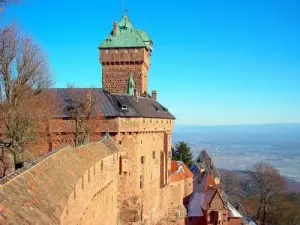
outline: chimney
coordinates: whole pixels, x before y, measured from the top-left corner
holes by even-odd
[[[154,100],[157,100],[157,92],[158,91],[154,90],[152,92],[152,97],[150,97]]]
[[[137,100],[139,98],[139,94],[137,89],[135,87],[134,92],[134,96]]]
[[[117,25],[118,27],[117,21],[114,21],[113,26],[113,35],[114,37],[117,36]]]

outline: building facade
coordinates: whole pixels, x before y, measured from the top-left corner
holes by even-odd
[[[76,89],[71,90],[76,97],[88,101],[92,99],[95,106],[89,125],[90,141],[100,140],[107,132],[118,147],[118,173],[117,180],[113,182],[113,190],[116,194],[117,216],[119,224],[183,224],[186,213],[183,200],[192,193],[192,175],[189,171],[189,176],[181,180],[174,179],[176,171],[172,169],[171,162],[172,156],[171,152],[172,134],[175,118],[168,110],[157,101],[157,92],[153,90],[151,96],[148,92],[148,71],[150,67],[150,56],[152,52],[152,41],[145,31],[135,29],[128,16],[124,15],[120,22],[114,22],[112,30],[99,47],[100,53],[100,62],[102,66],[102,88]],[[76,123],[72,117],[67,113],[70,90],[62,88],[48,90],[49,95],[56,99],[58,104],[54,106],[52,119],[39,127],[40,138],[27,144],[27,152],[29,158],[34,158],[53,150],[74,144]],[[93,207],[87,212],[93,216]],[[190,170],[183,166],[185,173]],[[70,219],[66,213],[66,219]]]

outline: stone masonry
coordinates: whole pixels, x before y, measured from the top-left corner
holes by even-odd
[[[175,118],[167,109],[157,102],[157,91],[152,98],[148,93],[148,70],[150,66],[150,55],[152,51],[152,42],[149,36],[143,31],[134,28],[128,16],[123,16],[121,21],[113,23],[113,30],[100,46],[100,61],[102,65],[102,83],[103,89],[91,89],[99,98],[99,114],[93,120],[91,124],[91,141],[96,142],[79,148],[65,147],[74,145],[74,122],[64,115],[63,111],[41,126],[39,133],[42,136],[33,142],[28,143],[27,152],[28,157],[33,159],[46,153],[51,155],[42,161],[25,171],[18,171],[2,180],[1,193],[0,212],[4,219],[12,224],[20,224],[23,218],[27,218],[29,224],[81,224],[134,225],[183,224],[186,211],[182,201],[192,193],[192,176],[181,180],[172,180],[171,157],[172,132]],[[132,75],[136,88],[133,96],[126,94],[127,80]],[[58,98],[65,99],[64,90],[53,89]],[[109,141],[102,139],[106,133],[109,134]],[[83,92],[78,88],[78,94]],[[54,149],[64,148],[58,151]]]

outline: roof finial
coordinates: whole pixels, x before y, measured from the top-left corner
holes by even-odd
[[[128,12],[129,11],[124,8],[124,0],[122,0],[122,16],[126,16]]]

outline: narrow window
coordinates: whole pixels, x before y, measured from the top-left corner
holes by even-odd
[[[103,170],[104,164],[102,160],[101,163],[101,172]]]
[[[153,151],[152,154],[153,159],[155,159],[156,158],[155,153],[155,151]]]
[[[122,141],[120,139],[119,144],[120,145],[122,145]]]
[[[108,50],[105,50],[105,53],[108,54]]]
[[[143,177],[144,176],[140,175],[140,188],[143,189]]]
[[[145,160],[145,157],[143,156],[141,156],[141,164],[144,164]]]

